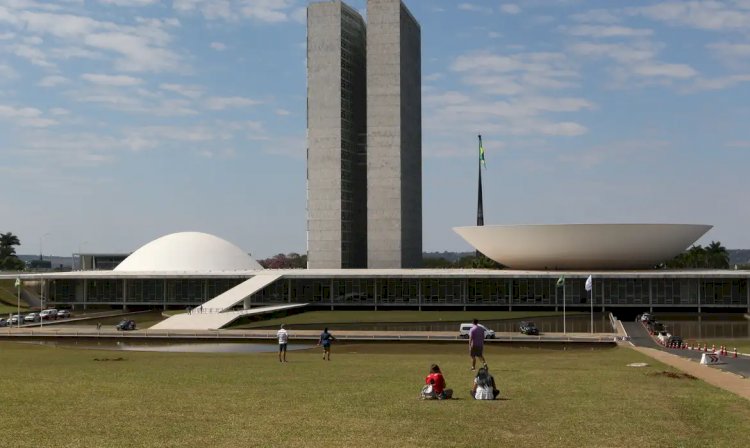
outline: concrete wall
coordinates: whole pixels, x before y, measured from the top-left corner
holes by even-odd
[[[337,268],[364,267],[365,239],[365,175],[364,146],[361,140],[365,130],[364,114],[365,26],[360,15],[339,1],[312,3],[308,8],[307,64],[308,80],[308,102],[307,106],[308,134],[307,174],[308,268]],[[342,26],[346,31],[346,45],[342,41]],[[342,63],[342,54],[347,55],[348,60]]]
[[[400,0],[368,0],[367,75],[367,158],[368,268],[389,268],[416,267],[421,264],[422,237],[421,200],[421,84],[420,27]]]

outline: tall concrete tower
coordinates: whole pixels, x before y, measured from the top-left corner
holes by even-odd
[[[362,18],[355,10],[338,0],[310,4],[307,11],[307,65],[308,87],[307,120],[308,124],[307,181],[307,214],[308,268],[365,268],[367,264],[367,218],[366,101],[366,27]]]
[[[368,255],[367,264],[369,268],[408,268],[421,266],[422,258],[421,91],[421,31],[418,23],[401,0],[367,0],[367,214],[368,220],[367,237]]]

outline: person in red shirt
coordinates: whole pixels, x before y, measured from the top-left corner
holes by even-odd
[[[436,363],[431,365],[430,372],[426,378],[425,383],[432,386],[433,391],[438,399],[447,399],[451,398],[453,393],[452,389],[446,389],[446,383],[444,378],[438,365]]]

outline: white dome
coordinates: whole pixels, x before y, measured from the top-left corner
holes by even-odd
[[[236,246],[216,236],[199,232],[181,232],[164,236],[148,243],[137,250],[121,263],[113,270],[123,272],[202,272],[258,270],[262,268],[252,257]]]

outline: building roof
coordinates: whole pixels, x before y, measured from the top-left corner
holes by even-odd
[[[114,272],[149,272],[153,273],[176,272],[195,272],[210,273],[217,272],[258,270],[263,268],[251,256],[236,246],[216,236],[199,232],[181,232],[164,236],[148,243],[134,252],[115,268]]]

